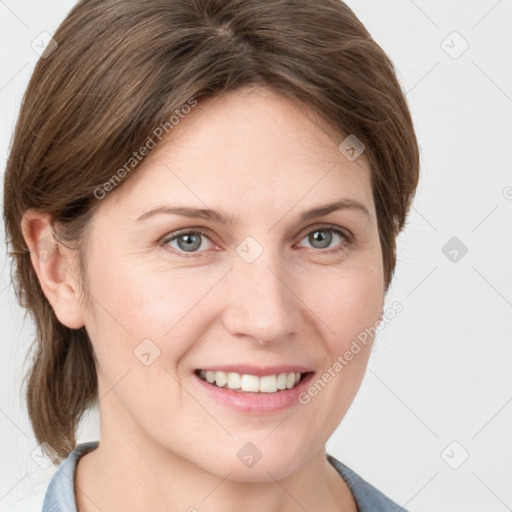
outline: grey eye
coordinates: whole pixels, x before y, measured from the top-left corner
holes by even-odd
[[[183,234],[179,235],[177,239],[180,249],[187,251],[194,251],[198,249],[201,245],[202,240],[201,239],[202,234]]]
[[[303,240],[307,239],[309,244],[316,249],[324,249],[330,247],[332,242],[337,236],[340,240],[339,244],[346,241],[347,237],[341,230],[333,228],[319,228],[310,232]]]
[[[333,237],[331,233],[327,230],[316,230],[308,235],[308,239],[311,244],[316,248],[324,248],[329,246]]]
[[[204,234],[198,231],[191,231],[177,234],[168,239],[165,243],[167,245],[171,245],[175,249],[179,251],[187,252],[189,253],[198,251],[202,245],[203,239],[208,239]],[[170,244],[176,241],[177,247]]]

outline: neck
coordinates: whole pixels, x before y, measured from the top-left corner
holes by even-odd
[[[325,449],[318,451],[301,468],[290,475],[279,480],[269,475],[265,481],[251,482],[241,482],[230,480],[228,470],[225,475],[214,474],[139,436],[110,435],[102,430],[100,446],[80,459],[76,472],[75,491],[78,512],[85,512],[101,510],[137,510],[141,512],[179,510],[190,512],[200,512],[206,510],[229,512],[242,510],[249,512],[265,510],[271,512],[290,512],[298,509],[353,512],[357,510],[352,494],[341,477],[326,459]]]

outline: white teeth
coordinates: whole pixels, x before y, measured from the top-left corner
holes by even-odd
[[[241,390],[248,392],[259,392],[260,379],[256,376],[245,374],[241,376]]]
[[[241,375],[235,372],[227,372],[207,370],[201,370],[198,375],[204,380],[219,387],[226,387],[230,389],[239,390],[243,392],[251,392],[274,393],[280,390],[290,389],[299,383],[301,376],[299,372],[287,373],[281,373],[277,375],[271,375],[260,377],[252,375],[246,374]]]
[[[260,378],[260,384],[259,388],[260,392],[273,393],[277,391],[277,379],[275,375],[272,375],[268,376],[264,376]]]
[[[227,381],[227,374],[224,372],[216,371],[215,374],[215,378],[216,384],[218,387],[222,387],[226,385]]]
[[[278,375],[277,380],[277,387],[279,390],[283,390],[287,388],[287,375],[286,373],[282,373]]]
[[[241,385],[241,377],[238,373],[232,372],[228,373],[228,378],[227,382],[228,388],[233,389],[240,389]]]

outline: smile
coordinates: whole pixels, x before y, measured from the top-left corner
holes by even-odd
[[[261,376],[261,377],[255,375],[211,370],[197,370],[196,373],[201,379],[219,388],[228,389],[242,393],[276,393],[296,387],[307,373],[292,372]]]

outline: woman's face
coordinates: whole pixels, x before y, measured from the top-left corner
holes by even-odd
[[[320,127],[293,103],[265,89],[245,89],[199,104],[145,159],[133,177],[103,198],[90,226],[86,249],[87,287],[92,305],[82,311],[98,362],[102,441],[118,440],[180,458],[224,478],[228,472],[233,480],[262,481],[287,477],[322,449],[346,412],[360,386],[372,342],[346,355],[357,336],[378,321],[383,301],[383,268],[369,169],[363,154],[352,162]],[[337,202],[340,208],[310,213]],[[305,374],[295,387],[294,373]]]

